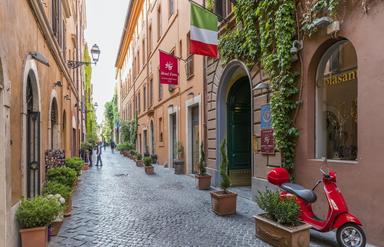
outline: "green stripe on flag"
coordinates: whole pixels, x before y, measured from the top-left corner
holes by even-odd
[[[193,2],[191,2],[191,25],[195,26],[199,28],[206,29],[213,31],[218,31],[218,21],[217,16],[205,9],[201,7]]]

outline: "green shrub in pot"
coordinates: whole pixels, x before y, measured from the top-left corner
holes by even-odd
[[[78,177],[79,175],[80,177],[81,171],[84,165],[84,161],[80,158],[78,157],[74,157],[65,160],[65,166],[70,168],[76,171]]]
[[[152,165],[152,161],[151,157],[144,157],[143,162],[144,160],[144,165],[147,166],[151,166]]]
[[[17,209],[16,214],[16,218],[20,225],[24,229],[29,228],[33,228],[46,226],[52,222],[63,209],[62,205],[60,203],[57,199],[40,196],[29,199],[23,199]]]
[[[77,179],[77,172],[73,169],[63,166],[65,167],[58,167],[49,169],[47,173],[47,180],[52,182],[56,182],[67,186],[71,188],[73,187]]]
[[[70,196],[72,191],[71,187],[62,184],[57,182],[51,181],[50,181],[44,186],[43,191],[44,195],[48,195],[50,194],[54,195],[58,194],[61,195],[67,201]]]

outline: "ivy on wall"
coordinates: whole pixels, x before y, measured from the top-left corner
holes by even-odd
[[[272,125],[274,129],[275,140],[277,147],[282,154],[282,166],[292,172],[294,168],[296,142],[299,132],[294,126],[292,115],[297,105],[295,97],[299,90],[297,86],[298,75],[295,71],[292,65],[292,55],[290,51],[296,32],[296,17],[295,19],[296,8],[294,0],[262,0],[258,1],[248,0],[238,0],[235,6],[234,10],[236,21],[238,28],[232,29],[221,35],[219,44],[221,57],[225,63],[234,58],[242,60],[250,66],[260,61],[264,70],[269,76],[273,92],[271,100]]]

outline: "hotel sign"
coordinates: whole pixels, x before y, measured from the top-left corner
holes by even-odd
[[[264,154],[275,154],[275,146],[273,134],[273,129],[261,129],[261,153]]]

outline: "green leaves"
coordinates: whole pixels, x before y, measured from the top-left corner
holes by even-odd
[[[206,175],[206,169],[205,165],[206,167],[205,160],[205,155],[203,142],[201,142],[200,151],[199,169],[199,175],[203,176]]]
[[[226,149],[227,149],[226,143],[226,139],[224,139],[222,143],[220,148],[221,152],[221,159],[220,172],[221,180],[220,187],[225,191],[223,192],[227,193],[227,189],[230,187],[231,183],[230,179],[227,173],[228,171],[228,160],[227,153]]]
[[[299,219],[300,213],[300,209],[294,198],[290,199],[287,198],[281,199],[278,191],[273,191],[266,189],[266,191],[262,193],[263,192],[258,192],[258,196],[256,196],[256,202],[261,209],[264,210],[271,219],[283,225],[292,226],[297,225]]]
[[[29,199],[23,199],[20,204],[20,205],[17,209],[16,214],[16,218],[22,228],[30,228],[41,227],[46,226],[51,223],[60,212],[62,210],[62,206],[58,200],[54,198],[50,198],[39,196]]]
[[[292,118],[297,105],[295,97],[299,91],[297,84],[298,75],[293,68],[290,50],[296,34],[296,6],[294,0],[261,0],[257,1],[249,0],[238,0],[234,10],[238,27],[229,29],[225,34],[221,36],[219,45],[221,56],[226,63],[232,59],[239,59],[243,61],[248,65],[254,65],[259,58],[263,69],[268,75],[272,84],[273,92],[271,102],[272,123],[274,130],[277,147],[282,154],[283,160],[283,166],[291,172],[293,171],[296,140],[299,134],[298,130],[294,126]]]

